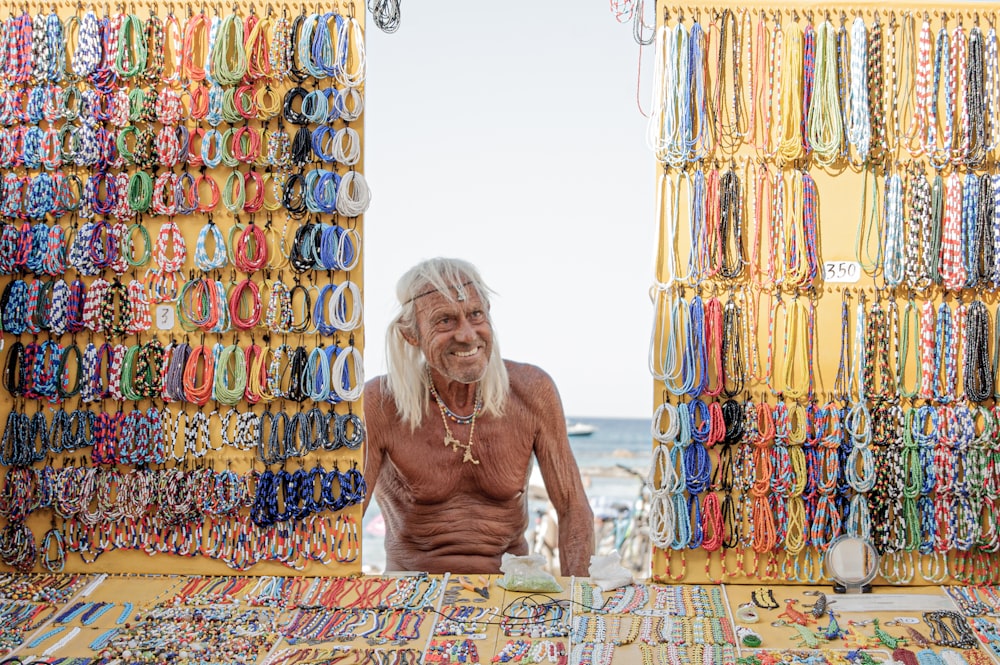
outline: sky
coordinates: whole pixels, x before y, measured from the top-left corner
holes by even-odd
[[[385,329],[395,310],[395,284],[405,270],[424,259],[440,256],[463,258],[474,263],[493,292],[492,309],[496,338],[504,358],[537,365],[553,376],[568,417],[651,417],[654,391],[646,362],[653,314],[649,296],[656,236],[655,201],[656,160],[644,142],[646,122],[636,102],[639,53],[630,24],[618,24],[605,1],[580,3],[516,0],[497,5],[461,0],[403,0],[401,26],[393,35],[381,32],[368,17],[364,171],[373,199],[364,220],[365,371],[368,378],[385,372]],[[642,50],[641,107],[648,110],[652,51]]]

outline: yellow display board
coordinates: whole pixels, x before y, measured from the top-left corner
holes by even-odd
[[[995,581],[997,574],[996,495],[997,302],[995,172],[1000,122],[1000,90],[996,77],[996,6],[974,3],[854,3],[841,6],[777,2],[722,6],[696,2],[681,6],[657,2],[652,107],[646,140],[656,156],[659,240],[650,362],[654,393],[653,576],[665,580],[812,583],[827,579],[823,553],[839,535],[864,537],[882,553],[879,581],[895,584]]]
[[[349,657],[408,662],[588,662],[592,653],[612,663],[664,660],[668,655],[676,662],[730,661],[770,652],[780,660],[799,656],[830,663],[857,658],[847,652],[862,649],[876,662],[890,661],[896,647],[925,652],[923,659],[951,650],[972,663],[992,662],[996,655],[996,588],[912,586],[903,590],[878,586],[871,594],[827,595],[819,587],[761,585],[673,585],[633,583],[606,590],[590,578],[555,578],[559,591],[535,592],[504,590],[502,577],[412,576],[321,577],[101,576],[89,575],[66,586],[73,592],[53,601],[29,621],[15,623],[15,634],[0,637],[0,656],[54,658],[162,658],[184,660],[201,651],[228,652],[232,663],[315,663]],[[48,581],[26,576],[0,577],[0,586],[26,590]]]
[[[362,220],[370,194],[363,175],[365,6],[350,2],[256,4],[245,0],[231,3],[129,3],[1,2],[5,56],[0,59],[0,95],[3,99],[0,226],[5,242],[2,261],[4,389],[0,389],[0,416],[7,424],[0,462],[0,570],[209,574],[347,574],[359,571],[364,427],[361,399],[364,342]]]

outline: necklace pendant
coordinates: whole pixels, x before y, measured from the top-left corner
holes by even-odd
[[[461,444],[456,438],[449,433],[447,433],[444,438],[444,443],[445,447],[450,446],[454,452],[457,452],[458,448]]]
[[[463,463],[471,462],[477,466],[480,462],[473,458],[471,451],[471,445],[465,447],[465,451],[463,457]]]

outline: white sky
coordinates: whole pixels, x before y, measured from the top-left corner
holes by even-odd
[[[405,270],[424,258],[452,255],[475,263],[494,292],[493,314],[503,356],[542,367],[554,378],[569,417],[651,417],[652,383],[646,360],[653,311],[648,297],[657,225],[654,218],[655,159],[645,145],[645,120],[635,103],[638,50],[629,24],[617,24],[605,0],[581,3],[523,0],[497,4],[458,0],[402,0],[402,27],[394,34],[383,34],[368,17],[365,137],[365,174],[374,196],[365,220],[366,375],[385,373],[384,332],[395,307],[395,282]],[[647,110],[652,51],[643,50],[642,107]]]

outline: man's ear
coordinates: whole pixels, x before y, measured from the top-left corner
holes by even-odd
[[[415,335],[411,334],[411,332],[407,330],[400,330],[400,333],[406,342],[413,346],[418,347],[419,345],[419,338]]]

